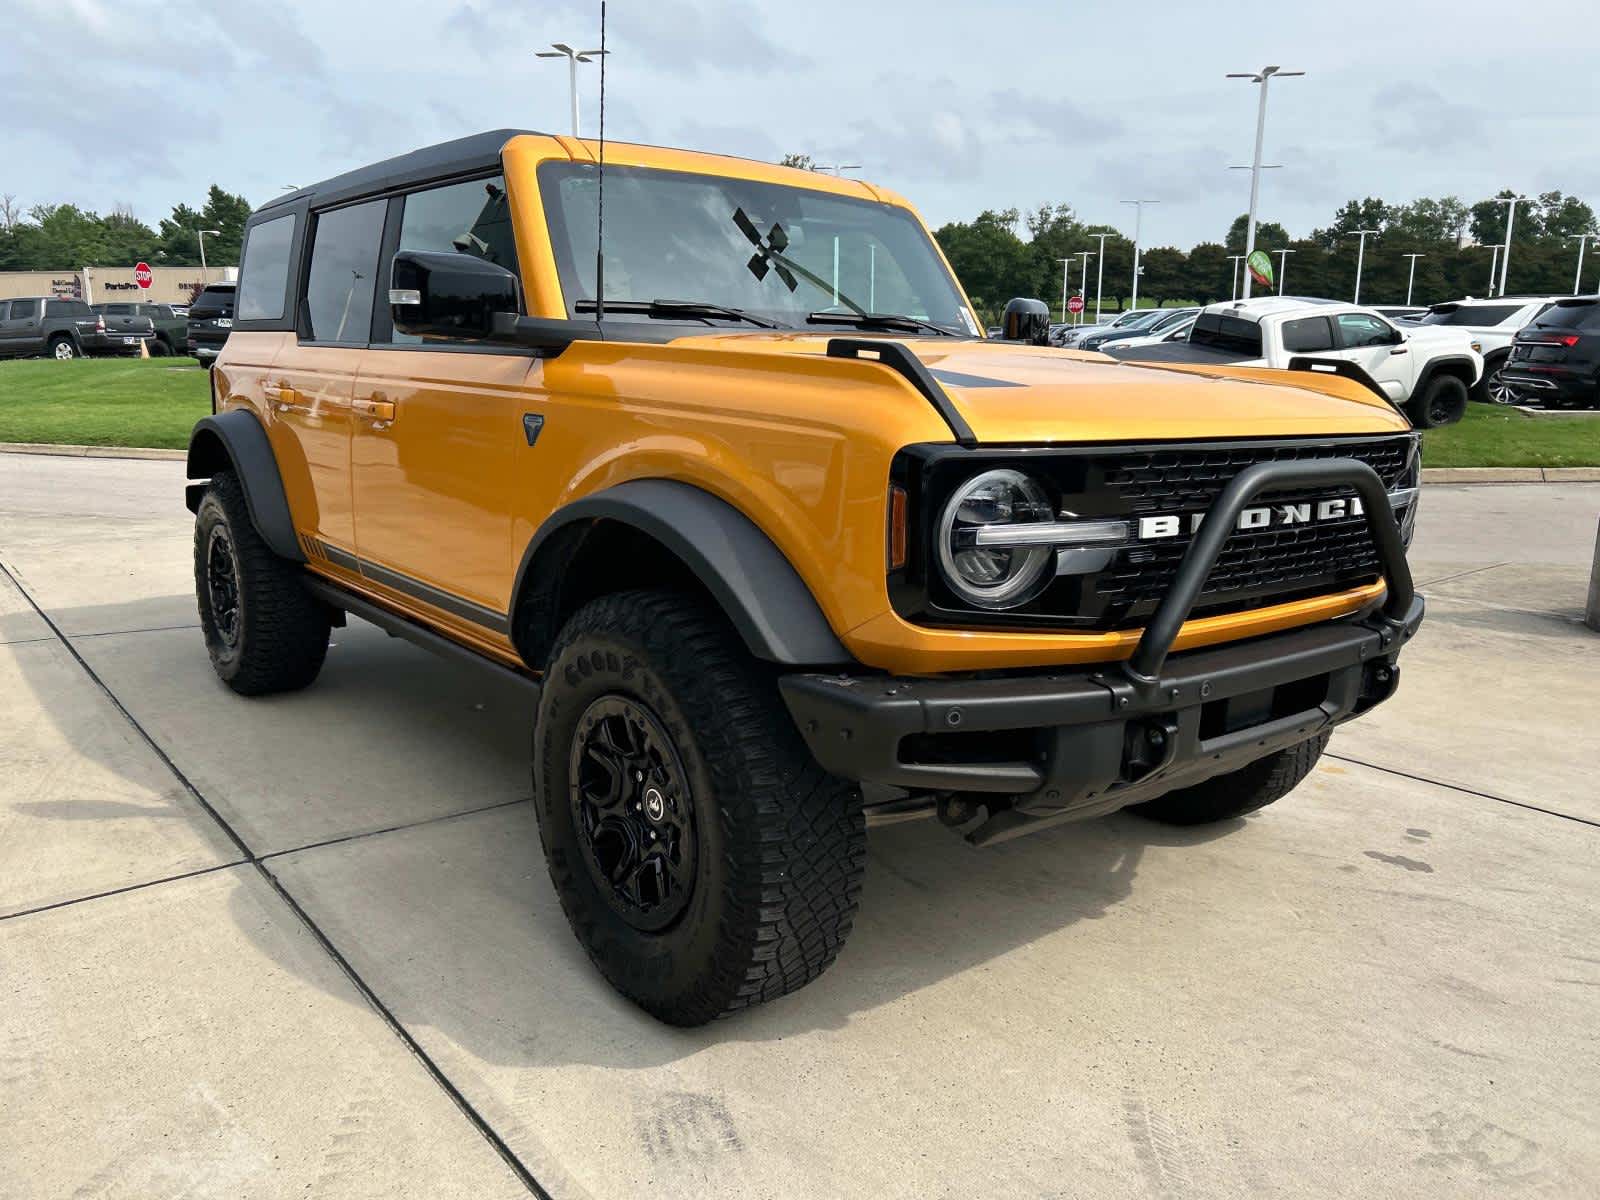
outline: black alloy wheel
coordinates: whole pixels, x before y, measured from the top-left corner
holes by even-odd
[[[230,649],[237,646],[240,632],[240,593],[237,561],[231,536],[226,525],[218,523],[211,528],[207,544],[205,570],[210,610],[218,638]]]
[[[589,873],[614,912],[635,929],[653,934],[670,927],[685,910],[693,894],[698,852],[693,806],[684,765],[666,730],[650,710],[632,697],[611,693],[594,700],[580,717],[572,744],[568,778],[573,823]]]

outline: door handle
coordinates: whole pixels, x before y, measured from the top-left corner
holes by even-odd
[[[1391,356],[1408,354],[1408,349],[1404,347],[1394,348],[1389,352]]]
[[[396,403],[383,398],[380,392],[370,397],[354,399],[353,406],[356,414],[378,423],[392,422],[396,416]]]
[[[272,400],[280,411],[298,410],[300,398],[296,390],[287,384],[265,385],[264,391],[268,399]]]

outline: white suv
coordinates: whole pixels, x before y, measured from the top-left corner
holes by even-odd
[[[1515,334],[1533,322],[1536,317],[1563,296],[1513,296],[1487,299],[1471,298],[1433,305],[1417,324],[1422,326],[1452,328],[1468,334],[1484,361],[1483,376],[1472,392],[1473,400],[1514,405],[1522,399],[1518,392],[1501,380],[1500,373],[1507,360]]]
[[[1468,334],[1456,329],[1421,326],[1400,327],[1369,308],[1332,301],[1286,297],[1267,297],[1212,305],[1201,311],[1186,340],[1121,350],[1115,342],[1102,351],[1112,357],[1143,361],[1241,365],[1277,368],[1334,371],[1358,378],[1405,411],[1416,426],[1429,427],[1458,422],[1465,413],[1469,391],[1480,379],[1484,365]]]

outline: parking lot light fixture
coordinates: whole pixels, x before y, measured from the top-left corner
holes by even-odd
[[[1097,291],[1094,323],[1099,324],[1101,320],[1101,302],[1103,290],[1103,280],[1105,260],[1104,246],[1107,239],[1116,235],[1105,233],[1093,234],[1098,239],[1099,247],[1097,254]]]
[[[1227,255],[1233,265],[1232,271],[1231,300],[1239,300],[1239,264],[1247,257],[1243,255]]]
[[[1295,252],[1291,249],[1279,249],[1272,252],[1279,256],[1279,268],[1276,281],[1278,295],[1282,296],[1284,292],[1284,280],[1286,273],[1286,256]]]
[[[1279,66],[1266,66],[1258,72],[1228,73],[1227,78],[1246,79],[1260,86],[1247,224],[1245,254],[1247,258],[1255,249],[1255,238],[1260,175],[1261,169],[1268,87],[1271,77],[1296,77],[1305,75],[1304,71],[1283,71]],[[1251,296],[1251,278],[1246,272],[1243,297],[1247,299]]]
[[[1495,244],[1490,247],[1492,251],[1491,266],[1487,295],[1488,298],[1493,298],[1496,293],[1495,289],[1501,248],[1500,244]]]
[[[208,282],[204,241],[205,236],[220,236],[221,231],[214,229],[198,229],[197,233],[199,245],[199,254],[201,259],[202,279],[202,284]]]
[[[1598,235],[1591,233],[1584,233],[1577,235],[1569,235],[1567,241],[1578,241],[1578,253],[1577,264],[1574,281],[1573,295],[1578,295],[1581,288],[1581,279],[1586,241]]]
[[[1080,291],[1080,296],[1086,296],[1087,261],[1092,257],[1096,257],[1096,252],[1081,251],[1076,254],[1082,259]],[[1077,323],[1082,324],[1084,314],[1080,308]]]
[[[1142,209],[1145,204],[1153,204],[1161,202],[1155,199],[1137,199],[1133,200],[1123,200],[1119,203],[1134,205],[1136,209],[1136,229],[1133,243],[1134,257],[1132,280],[1132,294],[1130,302],[1130,309],[1137,309],[1139,277],[1142,272],[1140,261],[1142,222]]]
[[[1516,205],[1528,197],[1518,196],[1490,198],[1489,203],[1504,203],[1508,204],[1506,234],[1499,262],[1499,295],[1504,296],[1506,291],[1509,258]]]
[[[605,49],[575,50],[565,43],[552,43],[552,50],[536,52],[536,56],[542,58],[566,58],[569,63],[569,80],[572,133],[573,138],[580,137],[580,107],[576,68],[579,63],[590,63],[602,54],[611,53]]]
[[[1402,256],[1410,260],[1408,276],[1408,285],[1405,304],[1409,307],[1412,303],[1412,298],[1416,259],[1427,256],[1422,253],[1409,253]]]
[[[1358,257],[1353,298],[1352,303],[1359,304],[1361,279],[1364,263],[1364,252],[1365,240],[1368,235],[1376,235],[1381,231],[1374,229],[1362,229],[1347,232],[1344,236],[1358,236],[1360,240],[1358,247]]]
[[[1063,265],[1061,300],[1061,323],[1065,324],[1067,320],[1067,299],[1069,270],[1072,257],[1061,257],[1057,260]]]

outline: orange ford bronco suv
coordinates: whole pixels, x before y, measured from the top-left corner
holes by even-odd
[[[1257,369],[1116,363],[1102,356],[983,337],[973,309],[921,220],[902,198],[864,182],[700,153],[607,144],[537,134],[501,130],[414,152],[284,196],[253,214],[247,232],[233,329],[214,371],[214,413],[196,426],[188,457],[199,614],[215,671],[236,693],[256,695],[309,685],[347,613],[524,682],[537,701],[532,783],[545,860],[574,932],[610,982],[656,1016],[687,1026],[787,993],[817,977],[841,950],[858,904],[869,823],[927,812],[981,845],[1132,805],[1155,819],[1191,824],[1239,815],[1279,799],[1310,771],[1334,726],[1386,699],[1397,685],[1396,657],[1423,617],[1404,558],[1418,493],[1418,439],[1390,403],[1346,377]]]

